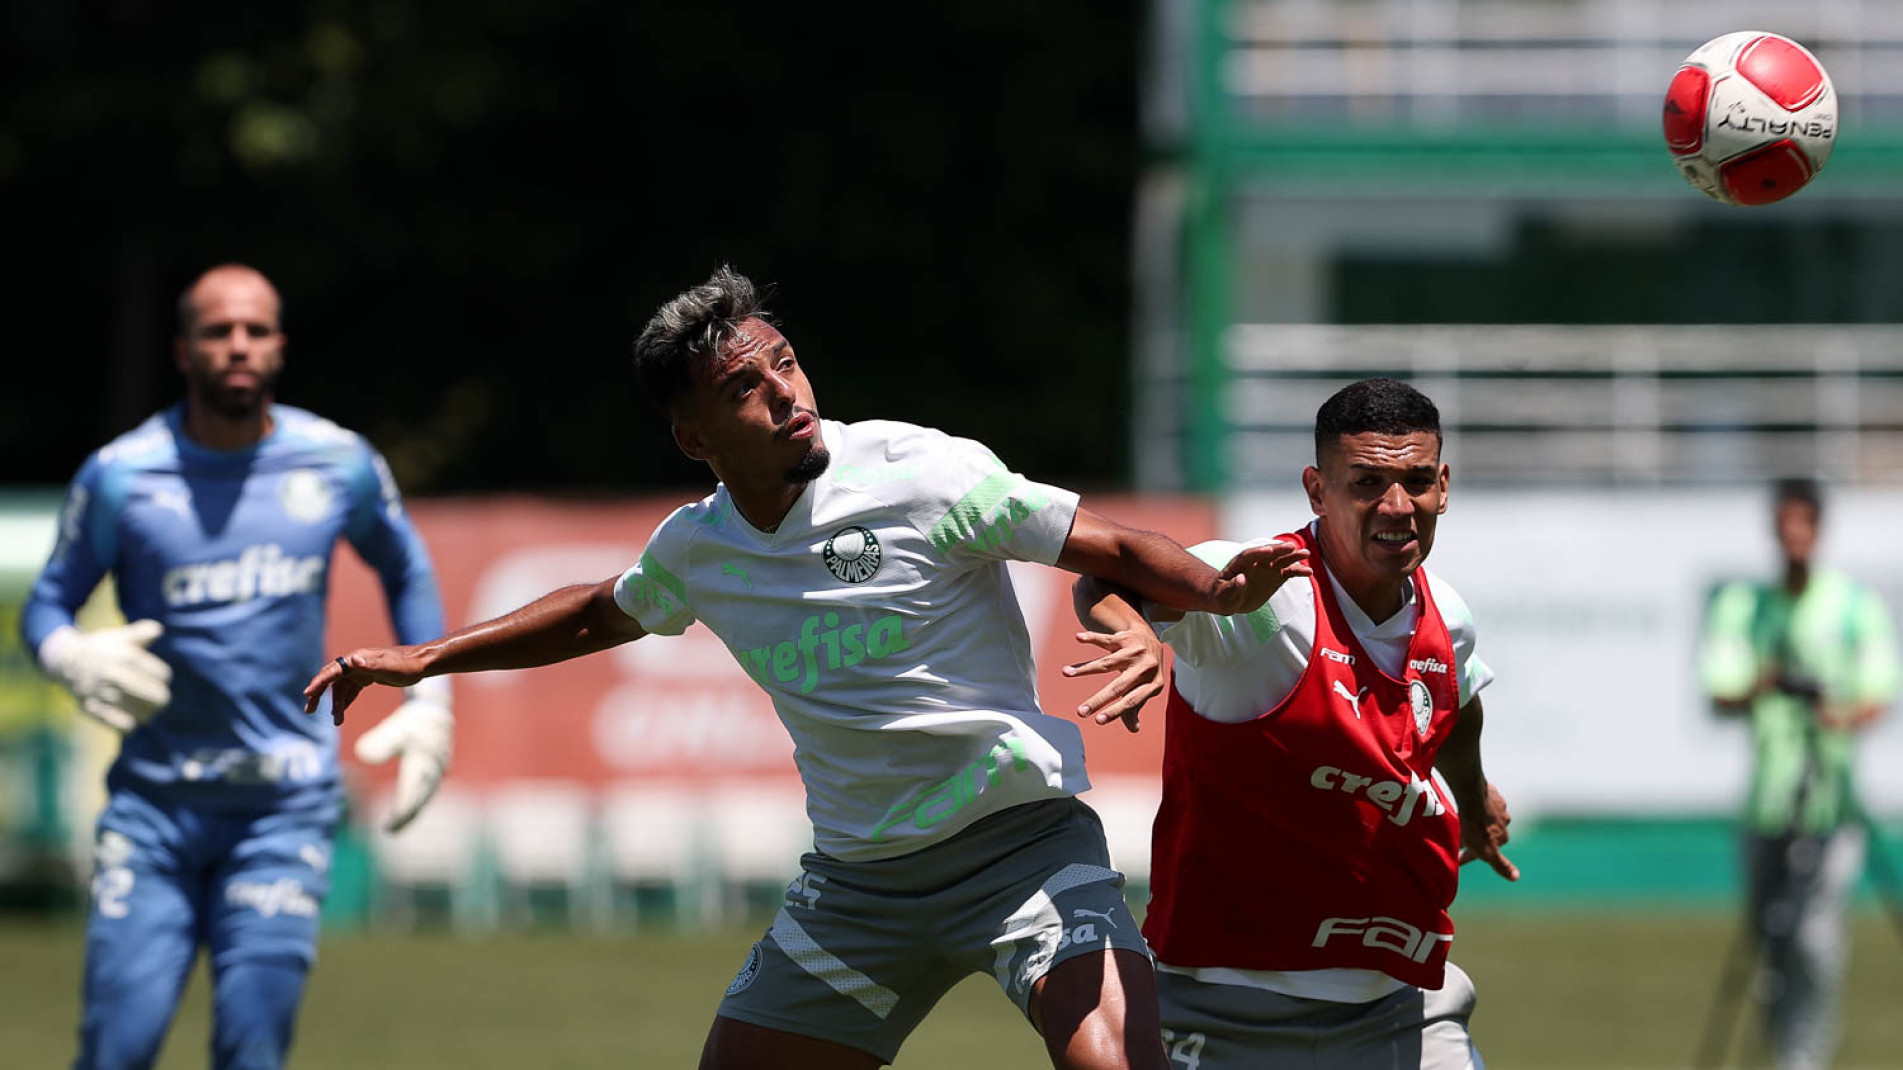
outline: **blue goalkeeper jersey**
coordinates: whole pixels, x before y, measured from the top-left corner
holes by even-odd
[[[22,631],[31,650],[67,623],[107,572],[114,574],[119,607],[128,621],[156,618],[166,630],[151,648],[172,667],[171,700],[154,718],[125,737],[107,787],[200,805],[257,808],[333,804],[339,789],[337,736],[326,708],[306,715],[301,690],[324,660],[325,606],[333,548],[341,536],[380,575],[399,642],[419,642],[443,633],[442,607],[432,567],[383,460],[362,437],[304,410],[274,404],[272,432],[253,447],[232,451],[209,450],[186,437],[182,404],[154,416],[89,457],[69,488],[55,549],[23,608]]]

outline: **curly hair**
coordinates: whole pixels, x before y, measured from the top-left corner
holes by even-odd
[[[634,344],[633,357],[637,383],[643,395],[664,414],[674,401],[691,387],[691,372],[695,360],[716,352],[742,321],[755,318],[771,321],[764,307],[765,295],[747,278],[723,264],[703,283],[684,292],[661,306],[641,331]]]

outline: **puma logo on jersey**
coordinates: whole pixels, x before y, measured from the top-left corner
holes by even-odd
[[[1361,688],[1359,693],[1351,693],[1341,681],[1335,680],[1332,685],[1334,692],[1348,701],[1357,719],[1361,719],[1361,712],[1359,708],[1360,698],[1365,697],[1369,689],[1365,687]]]
[[[203,604],[244,602],[256,597],[279,597],[318,592],[322,590],[327,561],[323,555],[300,557],[288,555],[274,542],[247,548],[235,558],[172,567],[160,579],[160,590],[168,606],[176,608]]]
[[[1380,780],[1347,772],[1337,767],[1324,765],[1316,768],[1311,775],[1311,786],[1322,791],[1338,791],[1364,798],[1386,813],[1388,820],[1400,826],[1406,826],[1418,812],[1431,818],[1446,813],[1446,807],[1432,783],[1409,770],[1409,781],[1405,784],[1397,780]]]
[[[1114,929],[1118,928],[1115,921],[1109,912],[1099,912],[1083,908],[1073,908],[1072,913],[1073,921],[1087,916],[1097,918],[1108,924],[1110,928]]]
[[[736,576],[748,590],[752,590],[753,586],[746,568],[733,562],[722,562],[721,570],[723,574]]]

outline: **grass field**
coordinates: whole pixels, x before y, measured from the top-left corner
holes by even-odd
[[[303,1070],[485,1070],[692,1067],[716,1002],[754,936],[750,930],[696,935],[587,936],[551,931],[468,939],[444,933],[410,936],[351,933],[327,937],[304,1011],[292,1065]],[[1475,978],[1481,993],[1474,1032],[1493,1070],[1567,1070],[1685,1067],[1691,1059],[1731,931],[1729,920],[1716,915],[1567,917],[1489,914],[1462,918],[1457,958]],[[0,1004],[0,1066],[45,1069],[70,1063],[77,1008],[80,932],[75,926],[15,922],[0,924],[0,967],[6,979]],[[911,1040],[896,1065],[907,1070],[1036,1068],[1045,1065],[1038,1040],[988,979],[973,978],[958,987]],[[1903,987],[1903,945],[1875,914],[1858,918],[1841,1068],[1903,1067],[1903,1017],[1896,1010]],[[207,1007],[202,973],[196,977],[160,1064],[161,1070],[187,1070],[206,1066]]]

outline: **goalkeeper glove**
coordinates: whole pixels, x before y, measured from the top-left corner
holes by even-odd
[[[164,632],[162,623],[147,618],[119,627],[83,632],[69,625],[56,629],[38,646],[38,660],[47,673],[74,695],[83,713],[124,734],[149,721],[170,699],[171,666],[146,648]]]
[[[408,690],[409,698],[387,717],[360,736],[354,748],[357,758],[369,764],[380,764],[400,754],[394,807],[385,825],[386,832],[395,833],[407,826],[435,793],[450,764],[453,751],[453,717],[448,703],[447,686],[427,681]]]

